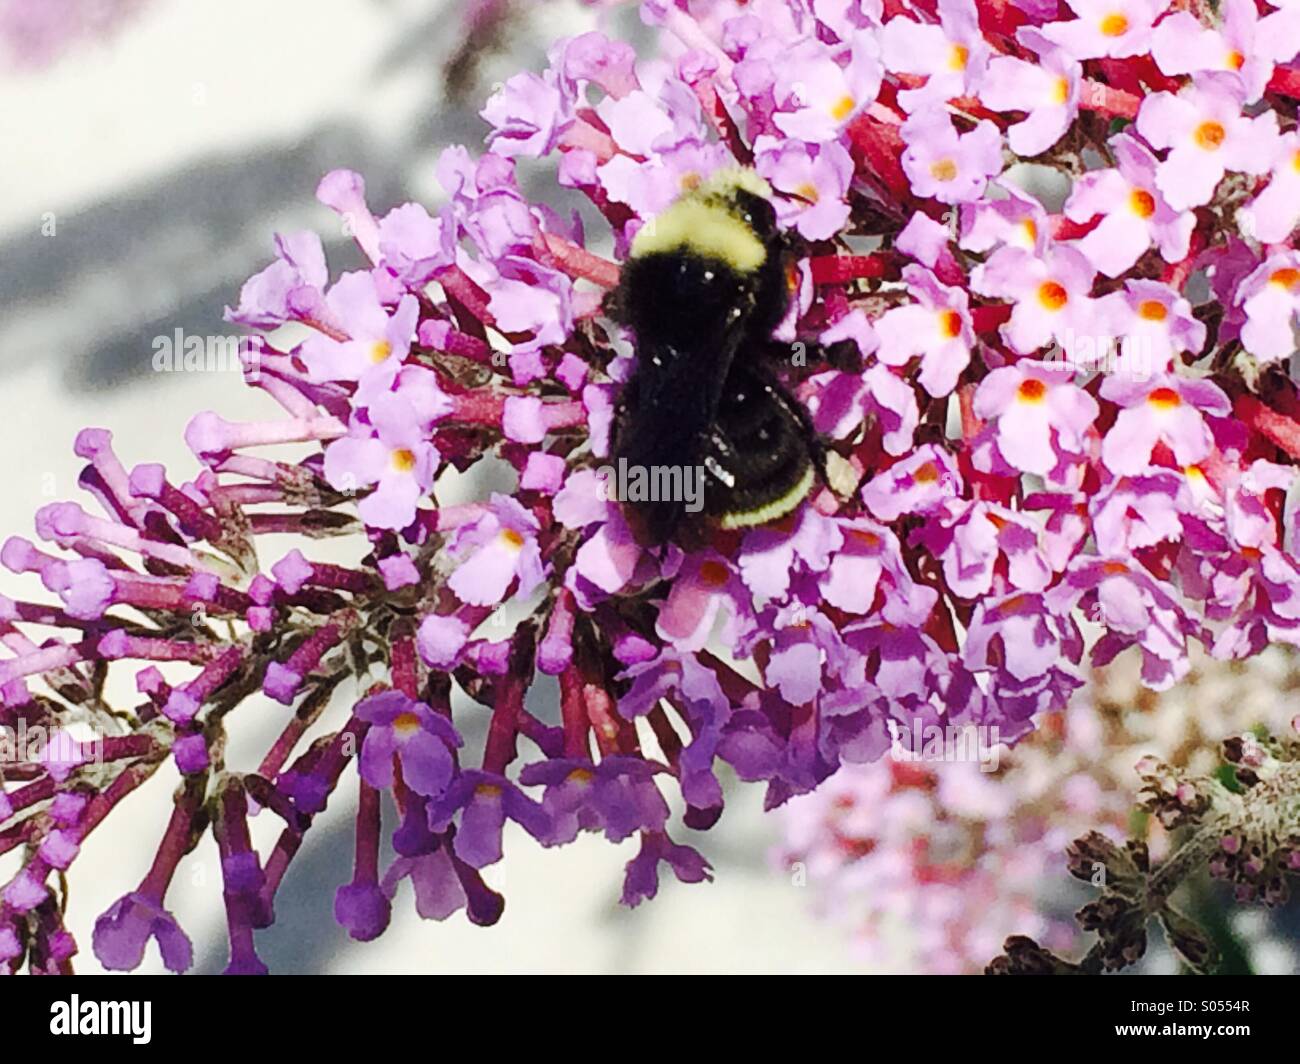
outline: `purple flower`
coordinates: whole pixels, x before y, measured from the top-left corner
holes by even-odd
[[[358,718],[372,723],[363,741],[360,764],[362,776],[372,787],[383,790],[391,789],[394,778],[394,760],[400,765],[403,782],[415,793],[432,798],[441,794],[450,782],[454,769],[452,750],[463,746],[463,741],[451,722],[425,705],[395,689],[367,697],[357,704],[355,711]]]
[[[620,842],[636,831],[662,831],[670,811],[654,782],[656,767],[638,758],[611,756],[596,764],[584,759],[556,758],[526,766],[520,774],[520,782],[529,786],[544,785],[542,808],[550,818],[552,826],[544,844],[557,845],[573,842],[580,830],[603,832],[611,842]]]
[[[330,444],[325,451],[324,473],[331,486],[346,492],[375,485],[375,489],[359,502],[358,510],[366,524],[377,528],[400,529],[414,522],[418,502],[431,488],[440,457],[436,447],[428,441],[422,420],[408,397],[399,392],[387,394],[375,400],[369,409],[370,426],[355,424],[349,435]]]
[[[513,783],[496,773],[467,769],[461,773],[439,799],[429,806],[429,830],[441,833],[460,813],[453,849],[456,856],[473,868],[483,868],[500,860],[502,828],[507,817],[516,822],[540,842],[546,843],[551,831],[551,818],[542,807]]]
[[[1151,54],[1163,73],[1171,75],[1225,72],[1239,81],[1244,101],[1251,102],[1261,97],[1273,71],[1274,61],[1291,59],[1300,49],[1300,22],[1283,12],[1275,12],[1261,19],[1256,5],[1250,0],[1224,0],[1221,8],[1222,23],[1220,28],[1208,28],[1187,10],[1173,12],[1156,26],[1151,40]]]
[[[241,289],[239,306],[233,310],[227,306],[225,313],[226,320],[254,327],[276,327],[288,321],[316,317],[324,303],[324,291],[328,278],[325,256],[319,236],[310,230],[285,234],[277,234],[275,238],[277,257],[272,264],[246,282]]]
[[[785,49],[775,72],[774,90],[778,106],[772,120],[776,127],[788,137],[813,143],[834,141],[845,124],[874,101],[879,90],[882,73],[874,37],[859,33],[850,42],[846,64],[841,64],[827,45],[807,37]]]
[[[93,936],[93,946],[96,956],[106,969],[117,971],[133,971],[141,964],[148,941],[152,937],[157,941],[163,963],[172,972],[183,973],[193,965],[193,950],[190,940],[171,914],[156,900],[142,892],[138,891],[123,896],[96,920]]]
[[[846,199],[853,172],[853,162],[847,150],[837,142],[814,144],[763,136],[755,141],[755,168],[777,190],[792,194],[777,201],[780,221],[784,225],[791,225],[808,240],[828,239],[844,227],[850,212]]]
[[[335,895],[334,912],[336,921],[349,932],[350,937],[358,941],[371,941],[387,930],[391,917],[391,903],[378,883],[355,882],[339,887]]]
[[[710,865],[693,847],[673,843],[664,832],[644,832],[641,837],[641,847],[637,855],[627,864],[622,898],[623,904],[633,907],[657,895],[659,884],[659,862],[667,862],[680,882],[693,883],[712,879]]]
[[[418,303],[414,296],[404,296],[391,316],[381,301],[374,276],[367,270],[342,275],[325,296],[326,306],[346,340],[324,335],[313,336],[303,343],[302,356],[314,380],[371,382],[391,379],[408,354],[418,314]]]
[[[1057,244],[1040,257],[1018,248],[1002,247],[972,273],[971,287],[981,294],[1012,299],[1015,305],[1010,319],[1002,328],[1002,334],[1013,349],[1022,354],[1030,354],[1055,340],[1070,357],[1077,338],[1111,333],[1104,324],[1099,328],[1097,303],[1090,295],[1095,273],[1091,264],[1078,250]]]
[[[1007,131],[1008,144],[1015,153],[1025,156],[1035,156],[1047,150],[1057,143],[1077,117],[1082,73],[1079,63],[1036,31],[1026,28],[1019,32],[1019,39],[1039,53],[1039,61],[1035,63],[1009,56],[999,56],[989,61],[987,73],[979,88],[979,98],[984,105],[995,110],[1028,112],[1024,119],[1011,125]]]
[[[906,17],[896,17],[885,22],[880,38],[883,64],[892,72],[926,76],[926,84],[920,89],[902,91],[899,100],[909,112],[931,104],[944,105],[950,98],[975,95],[980,86],[987,65],[990,49],[979,27],[977,11],[972,0],[939,0],[940,25],[922,23]]]
[[[505,599],[511,586],[516,584],[515,597],[525,599],[545,576],[537,542],[538,524],[536,518],[512,498],[494,493],[489,508],[481,517],[457,529],[450,543],[450,550],[460,561],[447,584],[461,601],[474,605],[493,605]]]
[[[1241,340],[1246,350],[1265,363],[1277,362],[1290,356],[1295,349],[1294,324],[1300,308],[1300,255],[1289,250],[1271,256],[1243,279],[1233,296],[1233,302],[1241,311],[1245,319],[1240,331]]]

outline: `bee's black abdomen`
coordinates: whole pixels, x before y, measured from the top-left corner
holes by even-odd
[[[815,482],[813,443],[805,426],[773,384],[741,364],[736,366],[728,380],[706,443],[703,460],[710,477],[704,494],[707,513],[726,527],[747,527],[782,517],[801,502]]]

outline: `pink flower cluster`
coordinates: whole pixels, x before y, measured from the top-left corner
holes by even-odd
[[[64,719],[73,702],[97,714],[102,670],[140,661],[130,746],[115,747],[123,793],[168,758],[189,781],[151,877],[103,920],[101,959],[128,967],[162,927],[178,967],[183,953],[163,917],[163,893],[194,823],[211,823],[222,849],[234,971],[259,969],[252,943],[305,831],[356,756],[360,779],[355,881],[338,892],[337,917],[359,939],[382,932],[397,885],[411,878],[421,913],[493,921],[502,904],[477,873],[498,858],[507,818],[547,846],[586,830],[638,841],[623,896],[631,904],[654,894],[662,862],[684,881],[708,877],[705,859],[670,836],[661,782],[681,791],[687,827],[709,828],[723,810],[719,766],[766,785],[770,807],[814,789],[842,763],[880,758],[895,726],[978,724],[1012,741],[1067,704],[1086,667],[1132,651],[1149,686],[1166,689],[1185,675],[1194,643],[1225,659],[1300,640],[1300,568],[1290,540],[1300,406],[1287,366],[1300,299],[1300,254],[1288,242],[1298,219],[1300,9],[1225,0],[1220,13],[1169,10],[1158,0],[1076,0],[1067,7],[993,0],[901,4],[893,0],[650,0],[641,7],[662,48],[646,58],[597,31],[556,43],[545,71],[515,74],[486,103],[487,151],[447,148],[436,163],[445,203],[375,208],[356,173],[331,172],[317,190],[365,254],[367,266],[332,277],[316,233],[279,234],[274,262],[246,283],[228,318],[255,330],[256,385],[283,407],[283,418],[240,424],[203,412],[186,433],[202,470],[178,485],[158,466],[123,467],[101,431],[78,439],[101,516],[62,502],[38,514],[37,534],[62,554],[11,539],[4,563],[38,575],[61,606],[5,601],[0,722]],[[789,381],[854,489],[821,488],[788,519],[691,548],[643,549],[598,484],[620,388],[636,357],[601,309],[637,230],[715,169],[750,165],[772,185],[779,222],[804,242],[781,338],[855,342],[863,370],[790,367]],[[0,849],[27,844],[34,855],[0,896],[0,964],[26,955],[57,971],[68,949],[46,879],[122,795],[73,767],[34,766],[24,787],[0,796]],[[284,733],[254,772],[221,765],[226,717],[257,690],[288,708]],[[295,549],[264,567],[267,535],[365,537],[356,565],[326,564]],[[577,212],[529,202],[519,177],[545,160],[561,195],[584,198],[602,221],[593,234]],[[343,729],[307,737],[334,688],[359,679],[368,690]],[[251,847],[245,818],[259,808],[285,818],[285,837],[269,856]],[[392,867],[380,869],[381,791],[392,789],[401,812]],[[485,708],[487,742],[470,748],[452,688]],[[526,695],[541,676],[557,678],[560,711],[553,721]],[[464,503],[444,501],[463,474],[498,487]],[[184,677],[164,676],[155,662],[187,663]]]

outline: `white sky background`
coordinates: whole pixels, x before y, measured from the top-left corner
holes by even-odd
[[[0,534],[31,534],[33,510],[55,499],[78,498],[73,438],[83,424],[111,428],[123,463],[165,461],[175,482],[190,478],[197,469],[180,436],[191,414],[208,407],[235,418],[273,414],[278,409],[231,374],[156,374],[150,369],[153,339],[180,328],[190,335],[228,334],[220,308],[237,300],[239,283],[270,260],[273,231],[312,226],[326,235],[333,272],[359,265],[355,253],[338,241],[337,219],[313,200],[315,184],[326,170],[347,165],[364,173],[374,208],[436,195],[431,162],[447,142],[477,143],[484,128],[471,109],[439,106],[439,62],[449,48],[461,5],[420,0],[159,0],[110,43],[83,42],[48,71],[0,75],[0,451],[4,456]],[[766,866],[777,825],[760,814],[761,787],[731,789],[723,824],[694,840],[715,864],[716,882],[686,887],[665,880],[659,897],[630,913],[617,907],[623,865],[635,850],[586,836],[570,847],[545,852],[518,832],[507,836],[507,909],[497,928],[477,929],[459,915],[444,924],[419,921],[405,887],[388,934],[373,944],[350,943],[330,917],[334,887],[350,878],[352,786],[346,782],[286,880],[275,929],[259,933],[259,949],[274,971],[390,972],[477,971],[822,971],[852,966],[840,934],[811,918],[808,894]],[[78,971],[99,971],[89,945],[94,917],[142,877],[168,814],[174,776],[162,771],[96,831],[73,871],[69,923],[80,944]],[[210,838],[182,865],[169,901],[195,942],[198,970],[220,970],[226,957],[215,851]],[[514,31],[510,54],[487,65],[480,88],[524,65],[539,68],[546,44],[591,18],[577,5],[548,4],[545,13]],[[281,706],[250,700],[231,721],[250,768],[284,718]],[[39,582],[0,571],[0,592],[37,598]],[[266,813],[255,826],[263,843],[279,830]],[[46,211],[56,216],[56,236],[39,233]],[[152,945],[142,971],[162,970]],[[330,546],[317,543],[308,552],[325,558]]]

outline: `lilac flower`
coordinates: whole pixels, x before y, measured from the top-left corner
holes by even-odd
[[[900,130],[907,147],[901,161],[915,194],[922,197],[931,197],[950,204],[969,202],[981,198],[989,179],[1002,172],[1001,137],[993,122],[983,120],[970,133],[960,134],[945,111],[932,107],[927,107],[911,116]]]
[[[1039,54],[1039,61],[1035,63],[1009,56],[999,56],[989,61],[987,73],[979,88],[979,96],[985,106],[999,110],[1027,111],[1026,118],[1010,126],[1007,132],[1008,144],[1014,152],[1026,156],[1035,156],[1055,145],[1075,120],[1078,110],[1081,75],[1079,63],[1036,32],[1022,29],[1018,37]]]
[[[1194,317],[1190,303],[1168,287],[1153,281],[1134,280],[1126,282],[1125,290],[1106,297],[1111,309],[1110,320],[1115,323],[1118,335],[1124,337],[1124,370],[1142,374],[1168,371],[1177,353],[1199,354],[1206,340],[1206,326]]]
[[[1256,174],[1268,171],[1277,149],[1278,131],[1276,115],[1270,111],[1256,117],[1243,116],[1240,90],[1227,74],[1206,74],[1176,95],[1164,91],[1145,98],[1135,124],[1138,132],[1156,149],[1169,148],[1169,153],[1156,169],[1156,186],[1174,211],[1207,204],[1227,170]]]
[[[1152,36],[1152,26],[1156,19],[1168,6],[1167,0],[1067,0],[1068,5],[1078,18],[1070,21],[1048,23],[1042,30],[1044,36],[1055,43],[1077,60],[1089,59],[1103,56],[1121,58],[1138,55],[1148,50]]]
[[[1103,460],[1112,471],[1122,474],[1135,474],[1145,470],[1157,443],[1163,443],[1170,448],[1177,463],[1184,467],[1196,464],[1209,455],[1213,442],[1210,428],[1205,422],[1204,413],[1224,417],[1232,408],[1224,392],[1212,381],[1191,379],[1169,373],[1161,373],[1142,383],[1109,376],[1102,384],[1101,396],[1123,408],[1103,441]]]
[[[1267,364],[1288,357],[1296,348],[1294,333],[1295,316],[1300,309],[1300,256],[1293,252],[1285,251],[1269,257],[1240,282],[1233,297],[1233,303],[1240,307],[1245,319],[1240,332],[1242,342],[1246,350]]]
[[[346,340],[324,335],[309,338],[303,345],[303,358],[314,380],[366,382],[389,379],[400,367],[408,352],[415,330],[418,305],[413,296],[404,296],[392,317],[381,302],[375,279],[371,273],[362,271],[343,275],[326,294],[325,303],[338,329],[346,334]]]
[[[1300,221],[1300,134],[1292,131],[1281,136],[1269,175],[1268,184],[1251,202],[1240,210],[1238,217],[1243,234],[1254,237],[1265,243],[1278,243],[1284,241]]]
[[[1076,182],[1063,210],[1067,218],[1083,223],[1100,214],[1102,220],[1075,245],[1101,273],[1114,278],[1131,268],[1153,243],[1167,262],[1177,262],[1187,255],[1195,219],[1189,210],[1175,211],[1157,186],[1158,161],[1150,151],[1130,135],[1120,133],[1108,141],[1118,168],[1089,171]]]
[[[875,328],[880,344],[877,354],[881,361],[893,366],[905,365],[913,356],[920,355],[922,367],[918,379],[930,395],[938,397],[950,394],[962,371],[969,364],[974,335],[970,319],[968,298],[964,290],[942,284],[930,271],[918,266],[909,266],[902,272],[910,293],[918,302],[889,310],[876,321]]]
[[[493,150],[507,157],[540,157],[549,153],[571,120],[571,103],[552,79],[525,72],[513,76],[489,99],[481,114],[493,129],[488,141]]]
[[[1170,75],[1226,72],[1240,81],[1244,101],[1256,101],[1263,92],[1273,71],[1274,60],[1291,59],[1300,49],[1300,24],[1280,12],[1260,18],[1257,7],[1248,0],[1226,0],[1222,6],[1222,24],[1220,28],[1207,28],[1188,11],[1175,11],[1156,26],[1151,41],[1151,54],[1163,72]]]
[[[846,199],[853,170],[852,158],[839,143],[809,144],[795,140],[780,140],[770,137],[759,137],[755,143],[755,168],[776,189],[798,198],[780,200],[780,222],[793,227],[808,240],[828,239],[843,227],[849,216],[849,208]]]
[[[975,412],[984,419],[996,419],[995,437],[999,452],[1014,467],[1024,472],[1046,476],[1060,460],[1083,454],[1086,448],[1085,439],[1099,412],[1096,401],[1053,366],[1023,360],[1015,365],[995,370],[984,379],[975,396]]]
[[[476,605],[490,605],[504,600],[512,584],[516,584],[515,597],[526,598],[543,578],[543,570],[536,538],[539,526],[535,517],[509,497],[494,494],[489,510],[481,517],[457,529],[450,545],[452,554],[462,559],[448,582],[448,587],[464,602]]]
[[[827,46],[808,37],[785,49],[776,76],[777,112],[772,116],[775,126],[788,137],[815,143],[834,140],[846,123],[874,101],[879,90],[882,72],[877,56],[878,48],[872,36],[861,34],[852,38],[847,64],[842,65]]]
[[[926,76],[926,82],[922,89],[904,91],[899,94],[900,101],[910,112],[931,104],[945,104],[951,97],[973,96],[980,88],[990,49],[979,29],[977,11],[972,0],[940,0],[938,7],[940,25],[924,24],[902,16],[887,20],[880,38],[883,64],[892,72]]]
[[[1019,248],[1002,247],[972,273],[971,287],[978,293],[1012,299],[1014,306],[1010,319],[1001,331],[1012,348],[1022,354],[1031,354],[1054,340],[1070,358],[1080,338],[1114,333],[1105,327],[1099,329],[1098,303],[1090,295],[1095,272],[1088,260],[1078,250],[1059,245],[1049,249],[1041,258]]]
[[[354,427],[355,434],[331,443],[325,453],[325,475],[331,485],[341,490],[354,490],[374,485],[376,489],[359,502],[358,510],[368,524],[379,528],[402,529],[415,519],[418,500],[431,488],[439,459],[438,450],[426,439],[413,405],[403,395],[391,394],[377,400],[370,410],[372,434],[360,425]]]
[[[922,445],[908,456],[877,475],[862,488],[862,498],[875,517],[882,521],[893,521],[903,514],[918,514],[927,515],[942,511],[946,502],[961,495],[964,487],[960,472],[952,456],[946,451],[934,445]]]
[[[274,327],[291,320],[309,320],[321,317],[325,303],[324,291],[328,278],[325,256],[319,236],[310,230],[275,236],[277,258],[273,263],[246,282],[241,289],[239,306],[234,309],[226,308],[226,320],[256,327]]]

